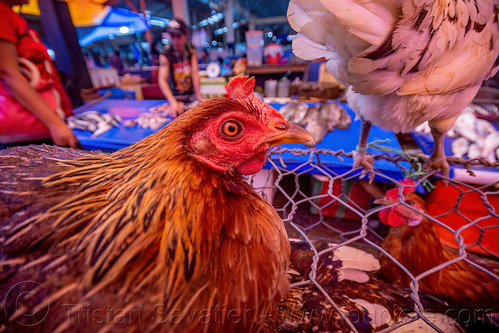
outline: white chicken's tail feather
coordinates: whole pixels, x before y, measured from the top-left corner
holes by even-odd
[[[327,59],[331,57],[335,50],[328,50],[328,47],[312,40],[303,34],[297,34],[293,40],[293,53],[298,57],[306,60],[310,60]]]
[[[385,1],[347,0],[321,0],[317,1],[301,0],[290,0],[287,14],[289,23],[294,30],[299,32],[308,24],[320,24],[326,21],[336,20],[347,32],[363,40],[371,45],[376,45],[383,41],[392,29],[400,13],[394,8],[398,8],[401,2],[398,0]],[[324,33],[320,30],[314,30],[315,34],[319,35]]]
[[[306,60],[326,59],[328,63],[328,69],[336,78],[340,82],[345,85],[352,85],[352,79],[348,72],[349,61],[355,56],[369,48],[383,43],[391,32],[400,12],[401,6],[395,6],[394,0],[375,1],[367,0],[319,0],[315,1],[303,0],[291,0],[288,9],[288,20],[293,29],[299,32],[293,41],[293,52],[299,57]]]
[[[350,33],[368,42],[372,45],[378,44],[384,40],[393,27],[398,18],[398,12],[393,9],[399,7],[402,2],[397,0],[388,1],[354,0],[322,0],[321,2],[327,10],[333,13],[340,24]]]

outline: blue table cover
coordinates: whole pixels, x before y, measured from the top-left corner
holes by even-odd
[[[315,146],[319,149],[326,149],[336,151],[343,150],[346,152],[355,151],[360,136],[361,120],[355,120],[356,115],[353,110],[346,103],[341,104],[352,118],[352,123],[348,129],[336,129],[332,132],[328,133],[320,143]],[[353,159],[342,156],[343,161],[330,154],[325,155],[319,155],[319,161],[329,169],[339,174],[349,171],[352,167],[353,163]],[[307,166],[298,168],[309,160],[310,155],[298,156],[285,152],[281,156],[288,170],[305,171],[309,173],[321,173],[321,171],[316,169],[311,169]],[[382,143],[381,145],[389,146],[396,149],[402,149],[395,134],[391,131],[388,131],[373,125],[369,134],[369,142],[388,139],[389,143]],[[382,159],[375,161],[374,168],[395,179],[404,179],[402,172],[394,163]],[[284,146],[287,148],[293,148],[308,149],[302,144],[290,144]],[[375,154],[382,154],[386,152],[376,149],[368,148],[368,152]],[[269,104],[278,110],[283,104]],[[401,163],[405,168],[409,169],[409,163]],[[379,179],[376,176],[375,180],[387,181],[385,179]],[[280,159],[272,159],[277,162]]]
[[[138,141],[155,132],[155,130],[145,129],[137,125],[130,128],[122,126],[120,128],[114,127],[108,131],[96,137],[91,137],[92,133],[89,131],[85,131],[77,129],[72,129],[76,136],[85,149],[94,150],[99,150],[112,151],[124,148]],[[96,111],[120,116],[125,121],[129,119],[135,119],[139,117],[141,113],[146,112],[152,107],[157,106],[167,102],[164,100],[116,100],[106,99],[91,105],[85,105],[73,111],[76,114],[92,110]]]
[[[92,132],[75,129],[73,131],[84,148],[111,151],[126,147],[155,132],[155,131],[136,126],[129,128],[121,127],[112,129],[96,137],[91,137]],[[91,110],[118,115],[124,120],[137,118],[142,112],[146,112],[152,107],[165,103],[165,100],[103,100],[91,105],[82,107],[75,110],[75,114]],[[359,140],[361,121],[355,121],[355,114],[346,104],[342,104],[352,118],[352,122],[349,129],[345,130],[336,129],[332,132],[327,134],[322,142],[316,148],[337,151],[343,149],[346,153],[355,149]],[[353,159],[344,157],[343,161],[328,153],[327,155],[319,155],[320,162],[329,169],[337,173],[348,172],[352,167]],[[309,155],[297,156],[285,151],[281,156],[288,170],[305,171],[309,173],[319,173],[322,171],[310,167],[298,168],[309,160]],[[390,139],[389,144],[385,144],[397,149],[401,149],[394,132],[384,130],[376,126],[372,126],[369,137],[369,141]],[[383,160],[377,160],[373,166],[386,175],[396,179],[404,178],[401,171],[394,163]],[[291,144],[284,147],[291,148],[309,149],[302,144]],[[374,154],[382,154],[382,151],[369,148],[368,150]],[[272,159],[280,166],[280,161],[277,155],[273,155]],[[269,104],[279,110],[282,104]],[[404,163],[404,167],[408,168],[408,163]],[[316,157],[314,162],[318,162]]]

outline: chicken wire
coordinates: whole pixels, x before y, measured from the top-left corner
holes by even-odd
[[[354,243],[353,246],[363,246],[376,256],[382,253],[395,262],[411,279],[410,288],[411,292],[410,297],[414,303],[414,315],[405,318],[381,331],[389,332],[419,319],[424,320],[434,331],[443,332],[425,314],[425,309],[418,294],[420,279],[458,261],[464,261],[485,272],[499,281],[499,277],[487,269],[469,259],[467,248],[472,245],[464,243],[463,231],[474,226],[480,229],[480,237],[477,245],[496,260],[497,256],[490,252],[481,244],[481,240],[487,229],[499,227],[499,217],[495,207],[489,202],[488,197],[499,195],[499,183],[476,186],[470,185],[454,179],[446,178],[434,171],[426,174],[415,181],[416,186],[440,179],[448,182],[448,186],[459,189],[460,195],[452,210],[438,216],[430,216],[423,212],[418,212],[453,233],[458,246],[458,257],[433,268],[417,276],[413,276],[408,269],[399,263],[380,246],[383,237],[378,234],[373,226],[378,219],[377,214],[386,207],[371,205],[369,209],[364,209],[344,194],[344,185],[346,181],[362,178],[366,175],[365,171],[359,168],[340,173],[336,172],[321,161],[321,157],[328,155],[333,156],[341,162],[352,157],[352,153],[320,149],[292,149],[280,148],[270,152],[264,181],[256,184],[254,177],[248,179],[263,196],[272,203],[290,232],[307,242],[313,252],[311,271],[307,281],[301,283],[313,284],[323,295],[348,325],[353,332],[358,332],[353,324],[316,279],[317,267],[320,257],[345,245]],[[343,230],[331,224],[323,213],[324,209],[334,202],[352,211],[361,221],[356,223],[351,230]],[[460,211],[460,204],[464,195],[471,192],[479,193],[483,206],[484,216],[473,220]],[[303,188],[303,179],[308,177],[308,181],[312,174],[319,175],[322,181],[327,182],[328,190],[325,194],[313,194]],[[399,167],[402,175],[407,174],[409,162],[415,159],[408,155],[403,156],[383,154],[373,156],[375,160],[386,160]],[[474,175],[471,165],[480,165],[480,168],[491,170],[499,166],[499,162],[491,163],[480,159],[468,160],[448,158],[449,162],[460,165]],[[438,219],[451,212],[457,212],[468,223],[454,231]],[[374,169],[373,173],[378,181],[385,183],[384,188],[402,187],[401,183],[380,170]],[[283,153],[290,153],[302,160],[306,156],[306,161],[298,165],[288,166],[282,157]],[[313,240],[333,241],[339,244],[319,252],[314,245]],[[317,213],[312,219],[308,213],[308,223],[302,223],[301,212],[311,208]],[[477,224],[487,218],[496,218],[498,223],[492,226],[484,227]],[[332,189],[335,182],[341,182],[341,195],[334,194]],[[322,207],[318,201],[323,198],[330,198]],[[424,162],[429,156],[421,155],[417,157]],[[279,197],[280,201],[273,198]]]

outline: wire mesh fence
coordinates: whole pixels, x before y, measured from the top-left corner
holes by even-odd
[[[408,173],[413,157],[386,154],[374,156],[375,160],[389,161],[400,170],[400,175],[374,169],[375,183],[370,183],[362,170],[340,168],[330,161],[332,156],[340,162],[353,156],[349,152],[312,149],[280,149],[272,151],[269,157],[266,170],[257,178],[250,177],[249,181],[273,204],[285,223],[290,238],[296,238],[301,247],[300,261],[308,266],[305,275],[298,279],[292,251],[291,270],[292,289],[287,300],[281,302],[281,316],[271,331],[307,331],[313,326],[310,331],[345,331],[360,332],[367,331],[358,323],[360,314],[352,315],[352,306],[345,304],[357,298],[354,305],[370,318],[366,320],[375,331],[392,332],[412,323],[424,321],[433,330],[439,332],[451,332],[450,326],[444,326],[435,319],[434,312],[445,314],[453,324],[457,332],[467,328],[469,323],[459,317],[465,310],[472,314],[469,320],[482,321],[486,327],[492,328],[499,309],[485,305],[479,310],[476,305],[466,308],[466,304],[461,304],[459,308],[450,300],[435,296],[421,288],[427,276],[451,268],[455,270],[463,269],[462,263],[466,263],[464,270],[480,269],[495,286],[499,286],[499,273],[497,237],[499,230],[499,183],[472,185],[431,172],[427,174],[420,173],[414,184],[405,184],[399,181]],[[408,261],[404,266],[383,242],[389,228],[380,221],[378,214],[388,207],[404,207],[408,210],[431,221],[438,229],[440,241],[446,251],[453,254],[423,272],[415,270]],[[336,251],[344,247],[358,248],[379,258],[383,256],[397,265],[410,283],[407,287],[384,283],[379,274],[383,272],[384,265],[376,272],[369,272],[369,283],[347,282],[340,283],[337,274],[333,280],[328,272],[335,271]],[[328,320],[342,323],[334,327],[325,325],[324,318],[318,318],[311,313],[310,301],[304,302],[303,292],[312,293],[315,300],[320,296],[321,308],[330,308],[334,315]],[[497,170],[499,163],[450,159],[452,163],[473,173],[472,165],[480,165],[481,170],[490,171]],[[404,192],[409,188],[416,192],[428,202],[428,209],[418,209],[404,201]],[[390,206],[377,206],[372,202],[392,188],[396,189],[396,202]],[[301,314],[283,315],[286,307],[300,308]],[[290,154],[303,162],[290,164],[286,157]],[[454,291],[466,294],[466,289],[475,287],[463,284],[460,290]],[[426,245],[431,256],[434,244],[430,242]],[[373,318],[376,311],[386,312],[379,318]],[[323,156],[328,156],[328,163],[321,162]],[[362,303],[358,298],[369,299],[368,303]],[[441,308],[435,309],[435,303],[440,304]],[[418,156],[423,162],[427,156]],[[425,258],[430,264],[432,258]],[[442,280],[443,289],[447,284]],[[294,297],[300,300],[289,301]],[[474,212],[469,211],[471,205]]]

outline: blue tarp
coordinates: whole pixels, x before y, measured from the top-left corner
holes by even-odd
[[[131,128],[115,128],[93,139],[90,131],[73,130],[78,139],[86,149],[116,150],[130,145],[155,132],[149,129],[144,129],[136,125]],[[75,110],[75,113],[91,110],[119,115],[125,120],[136,118],[143,112],[147,112],[152,107],[164,103],[164,100],[103,100],[89,107],[84,107]],[[336,129],[332,132],[327,134],[322,142],[317,145],[317,149],[326,149],[337,151],[342,149],[346,152],[355,150],[360,133],[361,121],[353,121],[349,129],[345,130]],[[308,163],[309,155],[297,156],[286,152],[281,154],[281,160],[275,155],[273,157],[274,162],[280,165],[280,160],[284,162],[288,170],[299,168],[295,171],[305,171],[309,173],[321,173],[317,170],[310,170]],[[338,173],[342,173],[352,169],[352,158],[345,158],[341,160],[330,154],[326,154],[319,157],[321,163],[329,169]],[[394,132],[384,130],[376,126],[372,126],[369,137],[369,141],[389,139],[389,145],[394,148],[401,149]],[[388,176],[398,179],[403,178],[400,168],[393,163],[382,159],[375,161],[374,167]],[[288,144],[285,148],[294,148],[309,149],[302,144]],[[346,104],[341,104],[354,120],[355,114]],[[379,154],[384,152],[369,148],[368,150],[375,154]],[[279,110],[282,104],[269,104]],[[409,163],[402,163],[405,167],[409,167]],[[300,168],[301,164],[306,167]]]
[[[115,36],[130,34],[138,32],[143,32],[147,30],[147,25],[143,17],[134,12],[120,8],[111,8],[107,16],[105,17],[100,26],[97,27],[88,34],[79,40],[80,46],[86,46],[101,39],[107,38],[111,35],[117,35]],[[122,26],[128,28],[128,32],[124,33],[119,31]]]

